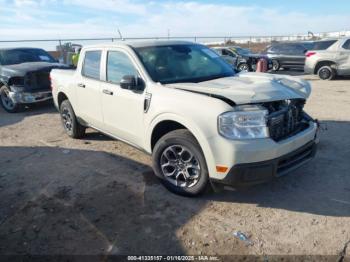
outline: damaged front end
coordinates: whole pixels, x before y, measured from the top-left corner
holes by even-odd
[[[305,100],[301,99],[294,99],[290,100],[286,100],[264,103],[261,105],[268,110],[267,122],[270,138],[277,142],[286,139],[295,135],[309,128],[310,126],[310,122],[315,122],[304,110]]]
[[[50,75],[50,70],[40,70],[42,71],[31,72],[27,73],[24,77],[14,77],[10,78],[7,84],[10,90],[9,95],[13,102],[19,104],[26,104],[46,101],[52,99],[51,85],[50,80],[49,73]]]

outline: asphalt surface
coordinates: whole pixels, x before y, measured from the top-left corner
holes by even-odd
[[[177,196],[167,191],[152,174],[150,157],[121,142],[113,140],[91,129],[83,140],[72,140],[66,136],[61,125],[59,116],[52,105],[35,106],[17,114],[9,114],[0,109],[0,255],[22,254],[39,255],[89,255],[134,254],[251,255],[332,255],[336,261],[350,252],[350,80],[321,81],[312,76],[302,76],[312,83],[313,93],[306,107],[307,112],[321,121],[321,140],[317,157],[305,166],[275,181],[243,190],[212,193],[193,199]],[[241,231],[253,241],[250,246],[232,235],[237,231]]]

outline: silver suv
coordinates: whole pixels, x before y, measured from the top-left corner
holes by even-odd
[[[322,80],[332,80],[336,76],[343,76],[350,75],[350,37],[337,40],[330,40],[320,41],[320,46],[325,46],[328,48],[317,48],[317,46],[314,47],[314,50],[311,50],[306,53],[306,58],[305,65],[304,69],[305,73],[313,74],[317,74]],[[319,49],[325,49],[323,50],[317,50]]]

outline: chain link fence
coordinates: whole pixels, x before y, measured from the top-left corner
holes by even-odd
[[[274,42],[303,41],[307,41],[328,38],[339,38],[347,36],[350,36],[350,31],[339,31],[333,32],[314,33],[310,32],[307,34],[301,34],[282,36],[202,36],[156,37],[136,37],[116,38],[112,37],[100,38],[82,38],[60,39],[43,39],[21,40],[0,40],[0,48],[13,47],[35,47],[42,48],[50,52],[56,57],[62,57],[65,49],[73,44],[84,46],[85,45],[128,40],[138,41],[145,40],[183,40],[206,44],[212,46],[223,45],[227,44],[234,45],[239,45],[243,47],[249,48],[256,52],[262,51],[268,45]]]

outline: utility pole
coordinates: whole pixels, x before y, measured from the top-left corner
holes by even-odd
[[[167,36],[169,41],[170,35],[170,29],[167,30]]]

